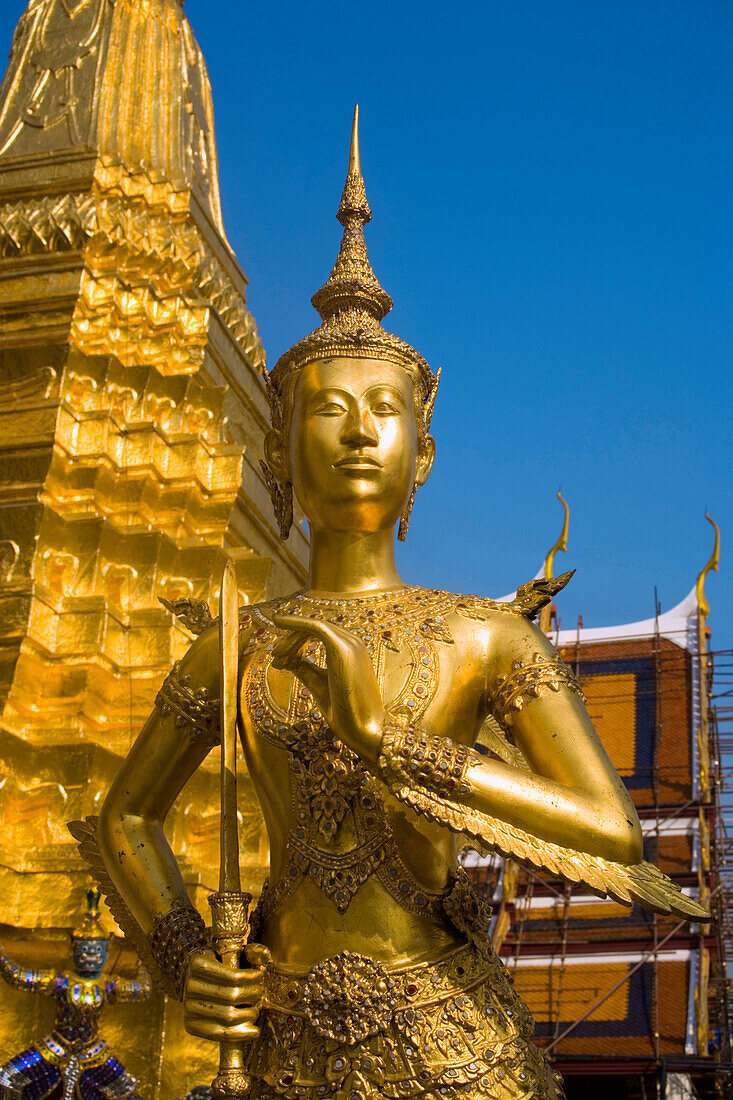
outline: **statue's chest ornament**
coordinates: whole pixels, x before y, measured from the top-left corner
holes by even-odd
[[[70,1005],[83,1010],[99,1010],[103,1006],[105,998],[104,992],[96,983],[88,981],[70,983],[67,992],[67,1000]]]
[[[439,678],[438,658],[435,643],[454,644],[445,617],[455,608],[456,596],[441,591],[416,588],[406,588],[392,593],[348,599],[319,599],[297,596],[243,609],[240,618],[242,626],[252,631],[244,652],[271,649],[275,639],[281,635],[273,625],[271,617],[281,614],[326,621],[345,630],[359,638],[371,657],[376,673],[384,689],[388,653],[404,654],[405,679],[389,703],[390,716],[414,722],[423,715],[435,696]],[[296,720],[310,714],[309,693],[301,688],[297,699],[291,699],[290,717]],[[314,643],[311,657],[323,664],[323,650],[319,643]]]
[[[456,599],[441,592],[408,589],[392,594],[348,600],[319,600],[297,597],[243,609],[240,620],[251,635],[243,652],[253,654],[245,683],[245,699],[257,737],[290,753],[292,828],[288,841],[285,873],[268,894],[264,909],[274,910],[307,874],[342,912],[367,879],[376,873],[403,906],[432,914],[438,901],[419,887],[399,857],[384,808],[378,782],[366,771],[357,755],[334,736],[310,691],[294,678],[287,701],[275,697],[269,674],[274,644],[283,633],[273,626],[272,615],[286,614],[332,622],[360,638],[369,653],[383,689],[389,652],[404,657],[402,681],[388,701],[391,718],[418,723],[435,697],[439,682],[439,656],[436,643],[451,645],[453,640],[444,619]],[[314,641],[309,657],[324,666],[324,648]]]

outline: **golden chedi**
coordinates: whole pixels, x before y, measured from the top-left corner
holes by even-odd
[[[569,578],[529,583],[509,603],[402,584],[394,562],[396,526],[405,534],[416,488],[430,475],[435,446],[428,429],[438,380],[421,356],[379,324],[391,304],[368,264],[362,229],[370,217],[361,174],[355,121],[348,177],[339,210],[344,243],[328,282],[313,298],[324,323],[282,357],[268,378],[273,427],[265,442],[265,459],[283,536],[295,497],[309,520],[311,547],[308,585],[293,595],[240,608],[237,644],[227,658],[231,627],[227,602],[220,624],[210,623],[174,670],[104,803],[101,816],[73,828],[153,975],[184,1002],[189,1032],[242,1050],[244,1072],[223,1083],[218,1094],[256,1098],[557,1097],[563,1087],[531,1039],[532,1024],[489,940],[489,912],[457,864],[457,841],[494,849],[625,901],[702,920],[707,912],[643,859],[641,831],[632,803],[592,728],[576,678],[531,619]],[[251,942],[238,968],[216,958],[162,829],[169,806],[230,726],[219,719],[216,702],[233,678],[238,686],[238,723],[247,769],[266,821],[271,853],[270,876],[251,921]],[[474,742],[487,719],[505,759],[475,751]]]
[[[204,60],[178,0],[32,0],[19,20],[0,94],[0,825],[0,933],[10,952],[41,968],[62,963],[64,935],[75,919],[76,899],[88,876],[65,823],[98,808],[169,670],[190,645],[191,633],[159,601],[211,601],[227,556],[235,562],[241,599],[253,601],[295,588],[305,577],[306,537],[297,524],[287,545],[280,541],[258,460],[269,425],[262,346],[246,300],[247,281],[226,240],[221,218],[211,96]],[[177,1068],[197,1044],[169,1022],[173,1007],[158,996],[140,1014],[111,1012],[112,1042],[149,1097],[159,1061],[172,1099],[196,1083]],[[217,765],[207,762],[168,817],[172,839],[190,895],[205,905],[205,889],[217,875],[219,818]],[[32,999],[7,990],[0,1003],[0,1064],[43,1026]],[[243,799],[243,873],[258,883],[267,862],[266,837],[255,796]]]

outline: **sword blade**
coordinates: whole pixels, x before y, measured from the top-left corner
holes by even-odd
[[[237,739],[238,643],[238,623],[239,601],[235,570],[230,560],[225,565],[222,578],[220,606],[221,704],[221,784],[220,875],[219,892],[240,892],[240,879],[237,806],[237,778],[236,761]]]

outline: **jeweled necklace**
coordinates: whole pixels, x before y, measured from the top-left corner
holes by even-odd
[[[292,596],[244,609],[241,618],[243,625],[260,620],[258,626],[273,629],[271,617],[278,614],[287,614],[328,621],[358,636],[372,655],[381,647],[397,652],[408,638],[412,640],[429,639],[450,644],[453,640],[443,617],[454,607],[456,596],[438,590],[410,586],[365,595],[348,597],[318,597],[298,593]]]

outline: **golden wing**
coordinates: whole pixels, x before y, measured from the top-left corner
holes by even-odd
[[[213,621],[207,601],[188,599],[180,599],[172,602],[159,596],[159,601],[163,607],[176,617],[191,634],[198,636],[202,634],[212,625]]]
[[[451,801],[422,788],[389,786],[391,793],[418,813],[464,837],[470,845],[484,852],[494,850],[530,867],[561,876],[572,883],[582,883],[601,898],[608,896],[626,905],[636,902],[643,907],[661,914],[673,913],[688,920],[703,922],[710,921],[710,913],[694,899],[685,895],[679,887],[653,864],[643,861],[633,865],[624,865],[546,841],[498,819]]]
[[[476,740],[476,747],[480,750],[487,750],[506,763],[525,771],[531,770],[522,752],[512,741],[503,727],[492,715],[488,715],[484,720]]]
[[[89,816],[85,819],[69,822],[67,828],[78,844],[79,851],[106,898],[109,909],[126,938],[130,941],[136,950],[141,961],[155,985],[174,998],[178,998],[178,992],[170,977],[158,965],[149,947],[147,938],[114,885],[105,866],[99,847],[97,834],[99,817]]]
[[[556,578],[544,578],[534,580],[520,586],[517,590],[514,600],[510,601],[506,606],[531,619],[559,593],[567,585],[574,575],[575,569],[562,574]]]

